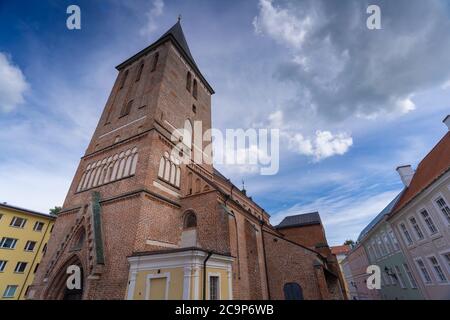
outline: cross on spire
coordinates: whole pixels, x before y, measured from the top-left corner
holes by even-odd
[[[183,15],[179,14],[177,20],[178,18],[178,22],[182,21],[181,20],[182,16]]]

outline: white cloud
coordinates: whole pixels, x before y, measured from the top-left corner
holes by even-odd
[[[318,130],[313,138],[304,138],[302,134],[298,133],[289,136],[289,149],[298,153],[309,156],[313,156],[315,161],[319,161],[332,156],[345,154],[353,144],[353,140],[352,137],[345,133],[334,134],[329,131],[324,131]]]
[[[25,77],[19,67],[14,65],[5,53],[0,52],[0,111],[9,112],[15,109],[16,107],[24,102],[24,94],[28,87]]]
[[[397,101],[397,104],[396,104],[399,109],[400,112],[403,113],[407,113],[412,111],[415,110],[416,107],[414,103],[410,98],[405,98],[407,99],[402,99]]]
[[[300,154],[313,157],[316,162],[332,156],[345,154],[353,144],[353,139],[348,133],[341,133],[333,134],[332,132],[328,131],[317,130],[312,137],[306,137],[295,128],[290,127],[285,123],[283,111],[277,110],[269,115],[268,118],[269,126],[273,128],[278,128],[282,130],[281,137],[287,141],[288,149]]]
[[[366,5],[364,1],[354,0],[340,1],[314,0],[259,0],[259,11],[253,23],[258,34],[266,35],[274,41],[282,45],[286,52],[278,61],[277,71],[273,74],[284,84],[296,86],[297,91],[281,105],[288,122],[298,123],[306,117],[311,121],[320,120],[325,121],[331,126],[353,118],[374,119],[396,118],[417,109],[411,97],[431,88],[439,87],[449,79],[450,69],[441,67],[450,63],[450,43],[445,30],[449,30],[450,22],[444,1],[431,0],[424,3],[417,0],[412,8],[409,0],[398,0],[389,5],[382,5],[383,17],[383,33],[372,32],[366,28]]]
[[[272,0],[260,0],[259,4],[260,10],[259,17],[255,17],[253,21],[253,25],[256,33],[259,34],[266,33],[272,37],[284,42],[296,48],[300,48],[304,40],[307,33],[311,29],[312,20],[310,16],[307,16],[301,19],[292,14],[287,10],[272,6]]]
[[[164,8],[164,2],[161,0],[154,0],[151,8],[146,14],[147,18],[147,22],[145,26],[140,30],[140,34],[143,36],[147,36],[152,34],[157,28],[156,18],[162,15]]]

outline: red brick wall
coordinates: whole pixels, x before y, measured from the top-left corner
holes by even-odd
[[[305,299],[322,299],[319,287],[319,280],[315,273],[313,265],[317,258],[317,254],[307,249],[301,247],[264,231],[264,242],[267,259],[267,266],[269,277],[269,281],[270,295],[271,299],[284,300],[284,295],[283,288],[286,283],[295,282],[301,286],[303,293]],[[327,285],[322,283],[322,285]]]

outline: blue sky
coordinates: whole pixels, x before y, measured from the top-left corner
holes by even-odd
[[[401,164],[416,165],[448,129],[440,122],[450,110],[450,10],[446,1],[369,1],[381,7],[383,29],[371,31],[366,28],[368,2],[359,0],[318,0],[288,1],[272,0],[226,1],[120,1],[116,0],[54,1],[0,1],[0,201],[45,212],[51,207],[62,204],[79,160],[86,148],[116,76],[115,66],[152,42],[176,22],[178,14],[182,15],[183,29],[196,62],[216,92],[212,104],[213,126],[222,130],[229,128],[275,127],[281,129],[280,172],[273,176],[264,176],[237,166],[219,166],[239,187],[244,177],[248,193],[272,215],[272,223],[277,224],[285,215],[320,210],[330,244],[339,244],[349,237],[355,239],[364,226],[393,199],[403,186],[394,169]],[[66,9],[72,3],[81,7],[82,29],[73,31],[66,29]]]

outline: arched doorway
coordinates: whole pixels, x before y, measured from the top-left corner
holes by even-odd
[[[60,267],[57,273],[50,283],[51,283],[47,288],[43,299],[54,300],[81,300],[83,297],[84,289],[85,285],[84,280],[84,268],[79,258],[76,254],[69,258],[66,262],[62,267]],[[70,289],[67,286],[68,277],[72,274],[68,274],[67,271],[70,266],[75,266],[79,268],[80,284],[80,288]]]
[[[301,286],[297,283],[293,282],[289,283],[286,283],[283,288],[285,300],[303,300],[303,294]]]
[[[80,288],[77,288],[69,289],[66,284],[62,300],[82,300],[83,294],[83,278],[84,280],[83,273],[83,269],[80,263],[75,265],[79,267],[80,272],[79,277],[80,275]],[[66,276],[66,281],[64,281],[65,284],[69,275]]]

